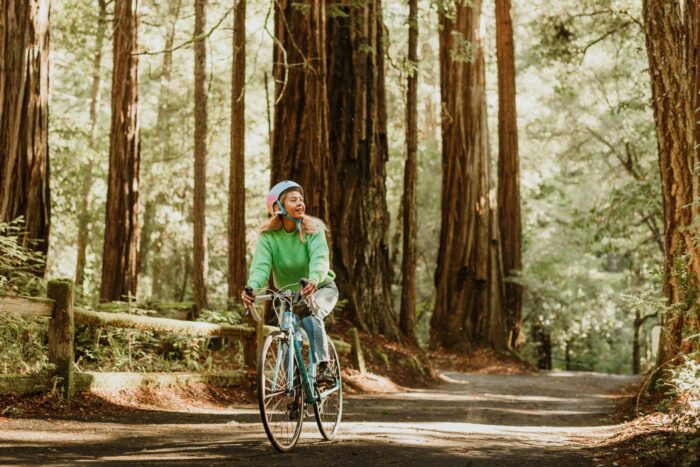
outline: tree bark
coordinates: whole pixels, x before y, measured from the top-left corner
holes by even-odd
[[[348,16],[336,16],[329,20],[328,47],[329,90],[330,166],[329,200],[331,207],[331,226],[335,228],[333,243],[334,269],[342,296],[349,300],[344,314],[362,330],[383,334],[389,339],[400,340],[401,334],[393,308],[390,287],[391,277],[388,242],[389,216],[386,201],[386,164],[388,157],[382,9],[380,0],[360,2],[346,0],[335,5]]]
[[[641,373],[641,341],[640,336],[641,332],[641,328],[647,320],[658,317],[656,313],[641,316],[640,312],[636,309],[635,314],[635,318],[633,324],[633,362],[632,366],[633,374],[637,374]]]
[[[690,78],[693,69],[689,62],[694,53],[688,52],[693,22],[688,13],[695,10],[694,5],[687,8],[685,22],[679,1],[644,0],[643,11],[647,52],[651,77],[652,97],[656,127],[664,209],[665,292],[669,305],[681,305],[681,309],[691,306],[690,289],[697,286],[700,275],[700,256],[695,241],[696,229],[691,228],[698,207],[689,208],[698,192],[698,178],[693,169],[698,161],[695,136],[696,132],[692,103],[696,101],[695,80]],[[658,365],[662,365],[674,359],[681,350],[684,329],[689,318],[684,318],[684,309],[665,313],[663,321],[663,333],[657,360]],[[686,270],[691,282],[682,280]]]
[[[535,320],[530,328],[532,341],[536,343],[537,363],[538,369],[548,370],[552,370],[552,357],[551,336],[549,331],[540,320]]]
[[[140,132],[138,116],[138,20],[137,0],[115,0],[113,45],[112,116],[110,139],[110,152],[103,260],[100,301],[117,301],[130,294],[135,296],[137,291],[138,269],[137,244],[138,236],[138,196],[140,153]]]
[[[206,68],[206,43],[204,38],[195,41],[194,46],[195,61],[194,74],[194,115],[195,119],[194,142],[194,191],[193,214],[194,232],[193,265],[193,294],[196,307],[195,318],[207,305],[207,286],[208,258],[206,228],[206,181],[207,159],[207,91]],[[195,0],[195,19],[194,36],[199,37],[205,33],[207,0]]]
[[[49,46],[50,42],[49,26],[50,0],[10,0],[0,3],[0,136],[0,221],[9,222],[23,216],[25,232],[23,245],[46,254],[49,246],[50,216],[49,154],[48,139]]]
[[[86,173],[83,180],[78,223],[77,255],[75,279],[75,287],[79,292],[83,287],[86,258],[86,252],[90,236],[89,228],[91,216],[91,206],[90,193],[92,186],[94,165],[93,156],[97,151],[96,143],[97,117],[97,107],[100,94],[102,53],[107,26],[106,0],[98,0],[99,7],[93,64],[92,82],[90,96],[90,108],[89,113],[91,126],[89,143],[90,151],[86,168]]]
[[[415,341],[416,315],[416,203],[417,168],[417,84],[418,62],[417,50],[418,34],[418,9],[417,0],[409,0],[409,9],[408,59],[410,71],[407,80],[406,121],[406,160],[404,170],[403,216],[403,264],[401,305],[399,326],[404,335]]]
[[[326,36],[326,21],[325,2],[317,0],[302,4],[289,0],[275,1],[275,35],[273,76],[275,80],[275,95],[271,177],[271,184],[287,179],[295,180],[303,189],[308,212],[327,221],[328,215],[327,191],[328,183],[328,120],[327,75],[325,42]]]
[[[246,0],[237,0],[234,12],[232,86],[231,123],[231,145],[229,181],[228,228],[228,289],[229,305],[238,298],[239,293],[245,285],[247,273],[246,262],[245,187],[245,87],[246,31],[245,25],[246,11]]]
[[[505,304],[507,312],[507,325],[510,336],[510,346],[516,349],[521,328],[522,296],[522,287],[512,280],[512,275],[520,271],[522,267],[521,251],[522,237],[520,199],[520,178],[516,105],[515,64],[511,0],[496,0],[496,26],[498,73],[499,111],[498,205],[500,234],[501,238],[504,275],[510,278],[505,284]]]
[[[443,180],[441,200],[442,221],[435,282],[436,286],[436,305],[431,321],[430,342],[432,347],[461,350],[475,346],[482,346],[502,350],[508,348],[508,341],[497,211],[491,196],[492,187],[486,114],[484,54],[479,35],[481,12],[481,0],[475,0],[468,6],[456,1],[451,10],[440,9],[440,67],[441,71]]]

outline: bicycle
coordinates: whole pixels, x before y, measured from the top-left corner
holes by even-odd
[[[316,367],[313,354],[309,351],[309,362],[306,366],[302,353],[303,336],[301,330],[301,319],[309,314],[300,314],[297,310],[303,306],[314,314],[316,306],[312,296],[305,300],[299,293],[288,290],[276,291],[269,290],[268,294],[256,296],[255,303],[271,300],[279,326],[279,330],[271,333],[265,339],[260,352],[257,369],[258,387],[258,403],[264,428],[270,441],[276,449],[282,452],[290,452],[298,442],[306,412],[306,405],[312,405],[317,424],[322,436],[325,440],[332,440],[337,433],[342,416],[342,385],[341,370],[338,355],[332,340],[328,338],[329,352],[329,367],[335,377],[335,384],[319,386],[315,380]],[[254,320],[260,321],[260,317],[253,306],[246,307]],[[302,279],[300,283],[304,288],[307,282]],[[251,296],[251,291],[247,288],[246,292]]]

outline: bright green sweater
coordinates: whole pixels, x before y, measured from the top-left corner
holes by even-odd
[[[262,234],[258,241],[249,274],[248,286],[257,289],[266,286],[272,270],[275,287],[280,288],[293,284],[287,288],[293,291],[297,291],[301,288],[298,282],[305,277],[320,287],[334,280],[336,274],[330,269],[329,252],[324,230],[319,229],[318,233],[305,235],[305,243],[301,242],[298,232],[294,231],[288,234],[283,228],[275,231],[267,231]]]

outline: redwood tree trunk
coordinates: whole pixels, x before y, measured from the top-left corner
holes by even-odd
[[[205,212],[206,208],[207,128],[207,91],[206,68],[206,40],[202,38],[194,42],[195,65],[194,70],[194,117],[195,121],[194,138],[194,191],[193,214],[194,227],[193,270],[193,284],[194,300],[196,307],[195,317],[207,304],[207,283],[208,261]],[[207,0],[195,0],[195,19],[194,36],[199,37],[205,33]]]
[[[91,153],[88,158],[86,173],[83,180],[78,223],[77,255],[75,279],[76,290],[81,290],[84,282],[84,272],[86,261],[86,252],[90,236],[89,228],[91,213],[90,193],[93,182],[93,170],[94,164],[92,155],[97,152],[96,142],[97,118],[97,106],[100,94],[102,53],[107,26],[106,0],[98,0],[99,10],[94,52],[92,81],[90,97],[90,108],[89,112],[91,128],[89,144]]]
[[[280,0],[275,2],[275,36],[273,77],[275,81],[274,125],[272,139],[272,151],[271,180],[273,184],[286,179],[294,180],[303,187],[308,212],[325,220],[328,216],[327,192],[328,182],[328,114],[326,57],[325,53],[326,23],[325,1],[314,0],[307,3],[308,9],[298,7],[299,3],[291,0]]]
[[[408,58],[410,70],[407,81],[406,118],[406,160],[404,170],[403,217],[403,264],[401,305],[400,318],[400,329],[406,336],[415,341],[416,316],[416,200],[417,166],[417,85],[418,59],[417,53],[418,31],[418,11],[417,0],[409,0],[409,13]]]
[[[499,127],[498,194],[499,224],[501,237],[504,275],[508,277],[521,270],[522,265],[521,254],[522,237],[520,199],[520,179],[516,109],[515,64],[511,0],[496,0],[496,24],[499,102]],[[521,326],[522,290],[520,285],[510,279],[505,286],[505,304],[507,312],[507,326],[510,333],[510,346],[516,348]]]
[[[100,300],[105,301],[119,300],[128,294],[136,295],[138,272],[137,244],[138,238],[138,193],[140,154],[139,148],[138,95],[138,23],[137,0],[115,0],[113,46],[112,109],[112,117],[110,137],[110,152],[103,260]]]
[[[172,155],[169,91],[171,83],[173,46],[182,0],[170,0],[166,1],[167,9],[167,20],[173,20],[166,35],[159,80],[158,108],[156,120],[156,142],[159,147],[160,159],[164,161],[173,156]],[[154,177],[160,177],[159,173],[153,174],[153,162],[144,161],[144,171],[145,182],[141,194],[145,199],[139,249],[139,273],[141,277],[151,274],[151,296],[156,297],[156,272],[149,262],[153,242],[152,237],[155,232],[163,228],[156,223],[157,207],[162,203],[166,194],[152,190]],[[156,246],[158,252],[160,247]],[[158,234],[162,234],[161,230]]]
[[[24,245],[46,254],[48,250],[50,223],[50,207],[48,127],[49,51],[49,0],[5,0],[0,3],[0,136],[0,221],[7,222],[23,216],[25,232]]]
[[[689,70],[694,69],[689,62],[694,53],[689,53],[688,39],[692,36],[692,23],[687,14],[695,8],[687,8],[685,24],[679,1],[644,0],[643,11],[647,51],[651,76],[652,97],[656,127],[664,209],[665,293],[669,304],[686,308],[690,306],[687,286],[683,286],[681,277],[682,269],[687,269],[696,285],[700,276],[700,260],[698,248],[694,243],[697,230],[692,228],[694,208],[688,207],[698,193],[698,179],[694,172],[695,165],[698,161],[695,136],[696,131],[692,103],[696,101],[697,90]],[[684,326],[688,324],[683,309],[665,313],[663,325],[664,329],[658,356],[658,365],[664,364],[675,358],[681,350]],[[687,252],[688,262],[680,261]]]
[[[331,225],[334,229],[333,248],[333,263],[342,297],[347,299],[346,316],[364,330],[384,334],[388,339],[399,340],[401,333],[393,310],[390,289],[391,273],[389,263],[388,233],[389,217],[386,201],[386,163],[388,158],[383,31],[381,2],[377,0],[361,2],[346,0],[337,4],[348,16],[336,16],[330,19],[328,39],[330,159],[331,181],[329,185],[331,212]]]
[[[245,141],[245,73],[246,39],[245,34],[246,0],[238,0],[234,12],[233,47],[232,92],[231,119],[231,146],[229,180],[228,231],[228,290],[229,304],[237,299],[240,292],[245,285],[247,272],[246,267],[245,182],[245,161],[244,157]]]
[[[479,35],[481,12],[481,0],[475,0],[468,6],[456,1],[451,9],[440,11],[440,66],[441,70],[443,179],[441,204],[442,222],[436,274],[436,305],[431,321],[430,346],[451,349],[464,349],[475,345],[504,350],[508,346],[497,212],[491,197],[492,188],[486,114],[484,54]]]

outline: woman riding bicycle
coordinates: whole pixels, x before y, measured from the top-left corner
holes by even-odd
[[[326,225],[319,219],[306,215],[302,187],[293,181],[284,181],[273,186],[266,198],[266,205],[271,217],[260,226],[261,235],[257,244],[246,287],[254,290],[262,288],[267,284],[271,271],[275,287],[288,289],[296,292],[300,291],[305,298],[312,294],[318,309],[302,319],[302,326],[309,339],[311,351],[317,364],[316,381],[320,384],[330,384],[334,382],[334,376],[328,364],[329,352],[324,320],[333,310],[338,300],[338,290],[334,282],[335,274],[330,268],[329,251],[325,235]],[[255,300],[255,293],[248,295],[244,290],[240,296],[245,305],[252,305]],[[304,278],[308,278],[308,284],[302,289],[300,282]]]

